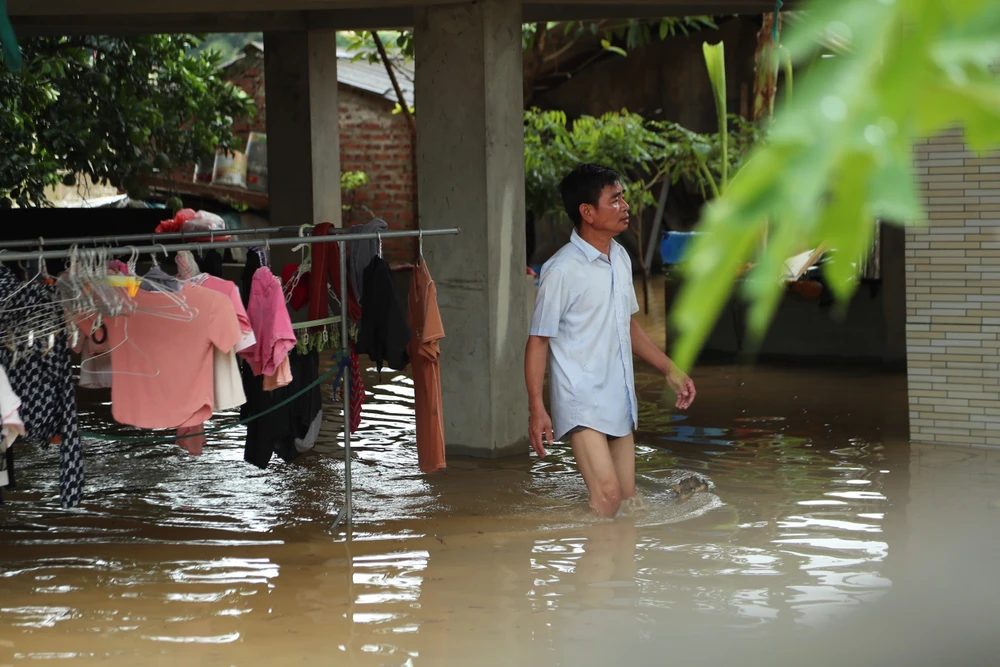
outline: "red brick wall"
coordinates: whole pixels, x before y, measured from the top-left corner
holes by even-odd
[[[385,220],[391,229],[414,229],[412,146],[410,131],[405,116],[392,114],[393,104],[379,96],[341,85],[339,92],[339,110],[342,171],[364,171],[368,177],[368,184],[354,193],[354,197],[345,197],[343,203],[354,206],[353,210],[344,212],[344,225],[366,222],[372,215],[360,207],[366,206],[377,216]],[[416,244],[407,240],[384,243],[383,255],[392,264],[413,262]]]
[[[256,105],[257,112],[253,119],[244,118],[236,119],[234,126],[234,133],[242,139],[236,145],[241,150],[245,150],[246,141],[250,132],[257,132],[266,133],[266,106],[264,68],[264,61],[262,55],[253,56],[249,55],[230,66],[226,73],[227,80],[241,87],[246,93],[252,97]]]
[[[388,223],[390,229],[414,229],[414,210],[411,136],[404,116],[391,114],[394,104],[380,96],[343,85],[339,88],[339,107],[341,171],[365,171],[370,183],[344,198],[344,204],[353,206],[353,210],[343,212],[344,225],[363,223],[372,216],[360,207],[365,206]],[[234,131],[245,140],[250,131],[266,132],[266,107],[263,58],[247,57],[231,66],[226,77],[253,96],[257,107],[257,115],[252,119],[237,119]],[[385,242],[382,253],[390,264],[411,263],[415,257],[416,243],[408,240]]]

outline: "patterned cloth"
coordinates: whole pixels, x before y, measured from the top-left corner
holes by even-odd
[[[350,362],[349,369],[351,382],[350,387],[350,433],[355,433],[360,424],[363,405],[366,396],[365,391],[365,385],[360,373],[360,363],[353,344],[350,347]],[[343,399],[342,387],[335,392],[335,400],[342,401]]]
[[[60,500],[64,508],[76,507],[82,500],[84,480],[83,448],[80,436],[74,383],[72,378],[70,353],[65,329],[55,335],[54,347],[47,352],[48,340],[36,340],[30,350],[23,335],[16,342],[16,352],[11,350],[7,341],[0,342],[0,365],[6,369],[12,388],[22,401],[20,413],[26,429],[25,440],[47,446],[52,440],[60,442]],[[34,281],[24,285],[8,267],[0,267],[0,332],[19,331],[27,312],[34,315],[46,309],[50,310],[54,319],[62,319],[62,309],[52,301],[52,289]]]

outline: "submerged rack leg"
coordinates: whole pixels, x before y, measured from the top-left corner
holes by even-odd
[[[339,511],[330,528],[331,533],[334,530],[343,523],[346,516],[346,508],[344,508]]]

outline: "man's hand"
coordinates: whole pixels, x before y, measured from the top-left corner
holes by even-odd
[[[544,408],[531,411],[529,419],[529,436],[531,444],[534,450],[540,458],[544,458],[547,452],[544,446],[546,440],[551,445],[554,439],[552,422],[548,414]]]
[[[696,394],[696,390],[693,381],[684,373],[675,367],[672,367],[670,371],[666,374],[667,383],[677,396],[676,407],[682,410],[687,409],[694,401]]]

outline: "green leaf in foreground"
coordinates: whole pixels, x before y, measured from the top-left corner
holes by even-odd
[[[856,264],[872,236],[876,215],[896,224],[921,224],[925,218],[911,164],[914,145],[959,124],[971,149],[983,153],[1000,147],[1000,86],[994,56],[1000,52],[1000,13],[995,2],[980,0],[896,0],[892,2],[865,0],[814,0],[802,6],[804,20],[790,29],[785,45],[803,71],[796,78],[796,95],[784,104],[766,140],[754,150],[723,195],[705,207],[698,230],[702,232],[686,253],[685,280],[669,318],[678,331],[672,358],[682,369],[691,369],[722,308],[736,287],[742,264],[755,263],[741,289],[750,306],[750,335],[760,341],[784,292],[784,257],[822,246],[831,250],[831,261],[824,263],[824,276],[841,304],[845,304],[858,285]],[[817,59],[821,42],[833,39],[841,46],[837,57]],[[759,250],[767,230],[767,250]]]

